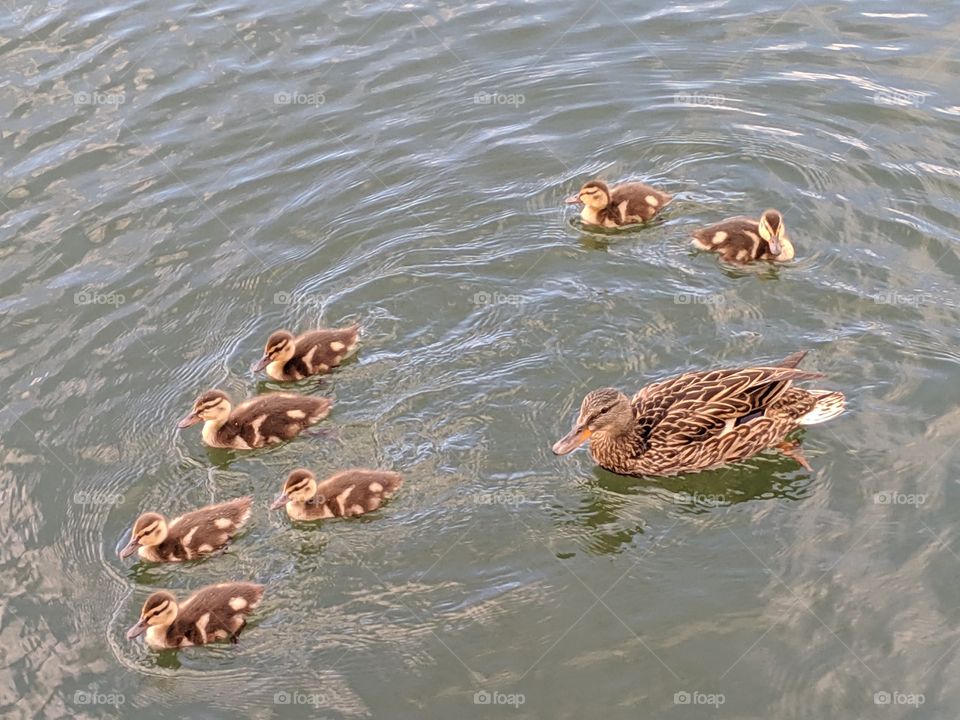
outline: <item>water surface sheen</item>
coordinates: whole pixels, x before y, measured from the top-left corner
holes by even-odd
[[[0,568],[0,712],[6,717],[579,718],[603,711],[605,717],[948,717],[959,704],[960,540],[957,536],[960,331],[958,17],[953,3],[707,1],[435,3],[76,0],[12,5],[0,13],[2,192],[0,200]],[[634,391],[646,381],[689,369],[775,358],[807,347],[810,365],[852,399],[846,416],[805,432],[813,474],[774,454],[725,470],[657,482],[619,477],[597,469],[585,452],[557,459],[550,452],[588,389],[611,385]],[[274,387],[248,372],[271,330],[362,321],[363,350],[315,392],[333,394],[341,444],[313,437],[248,455],[203,449],[196,428],[179,434],[174,427],[199,391],[219,386],[239,398]],[[148,593],[234,579],[263,581],[267,598],[239,645],[157,654],[123,638]],[[249,492],[258,504],[249,529],[223,556],[178,567],[129,566],[115,556],[138,512],[180,511]],[[350,465],[383,465],[403,471],[408,483],[386,507],[366,519],[303,527],[265,510],[288,470],[302,463],[322,475]],[[799,253],[790,267],[734,272],[688,247],[692,227],[768,207],[780,208]],[[590,176],[645,179],[676,195],[675,203],[650,227],[615,233],[585,231],[561,200]]]

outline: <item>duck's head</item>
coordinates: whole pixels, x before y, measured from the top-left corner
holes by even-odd
[[[599,180],[593,180],[583,185],[577,194],[567,199],[565,203],[572,204],[584,204],[593,209],[598,210],[606,208],[610,202],[610,192],[608,186],[603,182]]]
[[[317,484],[315,476],[310,470],[300,468],[292,471],[284,483],[281,494],[272,504],[271,509],[277,509],[284,506],[288,502],[305,503],[313,499],[317,491]]]
[[[264,349],[264,353],[260,360],[252,366],[252,371],[257,372],[263,370],[266,366],[273,362],[279,362],[284,364],[290,360],[295,354],[295,340],[294,336],[291,332],[284,330],[279,330],[270,335]]]
[[[178,613],[178,607],[175,597],[167,591],[159,591],[150,595],[143,606],[139,620],[127,632],[126,637],[131,640],[142,634],[151,626],[166,627],[173,623]]]
[[[562,455],[570,453],[594,435],[603,434],[619,435],[628,429],[633,420],[633,412],[628,398],[621,392],[612,388],[604,388],[589,392],[583,400],[577,420],[570,432],[554,444],[552,449],[555,454]]]
[[[160,544],[167,538],[168,530],[165,518],[157,513],[149,512],[143,514],[135,521],[128,544],[118,553],[121,558],[125,558],[133,554],[139,546],[155,546]]]
[[[758,229],[761,236],[767,243],[769,247],[771,255],[779,256],[783,248],[783,241],[785,230],[781,213],[774,209],[767,209],[761,216]]]
[[[229,396],[224,392],[217,390],[211,390],[200,395],[194,403],[192,411],[177,423],[179,428],[186,428],[199,422],[212,420],[221,423],[226,421],[232,409],[232,404]]]

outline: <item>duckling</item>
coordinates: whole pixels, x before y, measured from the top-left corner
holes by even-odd
[[[258,396],[235,407],[227,394],[218,390],[211,390],[200,395],[194,403],[192,411],[178,423],[178,428],[186,428],[204,420],[202,439],[207,446],[218,448],[247,449],[258,448],[292,439],[306,428],[320,421],[328,415],[333,404],[331,399],[283,393],[274,393]]]
[[[314,474],[306,469],[298,469],[291,472],[283,486],[282,493],[270,508],[275,509],[285,506],[290,519],[305,521],[341,517],[358,516],[377,509],[385,498],[389,498],[402,485],[402,478],[398,473],[381,470],[357,469],[344,470],[335,474],[318,484]]]
[[[126,634],[127,639],[133,639],[146,632],[146,644],[156,650],[202,645],[212,642],[228,640],[235,644],[246,623],[245,617],[260,603],[264,589],[263,585],[247,582],[232,582],[212,585],[200,588],[179,605],[173,593],[161,591],[151,594],[144,604],[138,622],[131,627]]]
[[[337,329],[322,329],[312,330],[295,337],[292,333],[286,330],[279,330],[270,335],[267,341],[262,358],[251,367],[254,373],[265,369],[268,376],[277,381],[292,381],[327,372],[336,367],[356,350],[359,339],[360,326],[356,324],[349,327]]]
[[[566,200],[567,204],[584,204],[580,216],[585,223],[610,228],[647,221],[651,219],[672,200],[672,196],[643,183],[637,182],[622,183],[611,188],[599,180],[593,180],[583,185],[579,192]]]
[[[129,543],[118,553],[124,559],[137,552],[142,560],[153,562],[177,562],[193,559],[224,548],[249,519],[252,500],[249,496],[201,508],[176,517],[168,523],[160,513],[150,512],[140,515],[134,523]]]
[[[793,259],[795,254],[794,247],[786,234],[782,216],[780,212],[774,209],[763,211],[759,221],[746,217],[734,217],[708,227],[697,230],[693,233],[693,245],[700,249],[718,253],[725,262],[744,264],[757,260],[776,262],[785,262]]]

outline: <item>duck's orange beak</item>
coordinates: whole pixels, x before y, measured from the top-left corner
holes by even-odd
[[[552,450],[556,455],[564,455],[569,453],[577,448],[591,437],[592,431],[588,428],[580,426],[576,426],[566,435],[553,445]]]
[[[178,422],[177,427],[183,429],[191,426],[201,421],[201,418],[195,412],[191,411],[190,413]]]
[[[565,204],[581,204],[582,201],[580,199],[579,194],[571,196],[565,199]]]

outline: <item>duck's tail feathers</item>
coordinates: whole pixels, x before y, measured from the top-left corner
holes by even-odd
[[[796,368],[809,352],[807,351],[798,351],[789,355],[777,364],[779,367]]]
[[[840,415],[846,407],[846,401],[844,395],[837,391],[813,390],[808,391],[817,398],[814,407],[808,412],[798,418],[797,422],[801,425],[811,425],[824,422]]]

